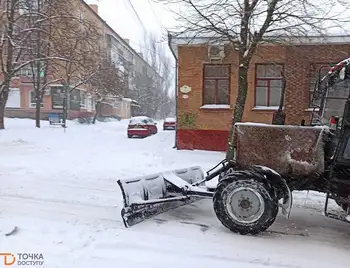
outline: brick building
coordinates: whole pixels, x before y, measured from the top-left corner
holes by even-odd
[[[101,38],[100,43],[101,47],[105,48],[107,56],[115,65],[119,70],[126,83],[129,93],[143,86],[136,78],[147,76],[153,77],[155,72],[140,53],[136,52],[132,47],[128,39],[124,39],[114,31],[112,27],[105,22],[99,15],[98,10],[98,6],[94,4],[88,4],[83,0],[72,0],[72,7],[76,7],[76,15],[80,17],[88,20],[94,24],[104,38]],[[35,118],[35,98],[32,79],[32,69],[30,65],[21,69],[12,80],[8,99],[5,109],[5,117]],[[71,93],[69,104],[68,117],[71,119],[79,117],[92,116],[95,112],[95,101],[88,93],[91,88],[89,83],[84,83]],[[121,118],[129,118],[139,111],[135,108],[138,104],[128,98],[106,97],[102,103],[101,116],[118,116]],[[50,113],[63,113],[63,99],[64,95],[60,93],[63,89],[63,84],[50,84],[46,89],[41,108],[41,119],[47,119]],[[5,2],[0,2],[0,10],[5,9]],[[48,80],[56,78],[54,73],[50,73]],[[55,70],[57,73],[57,65]],[[0,80],[2,79],[0,73]]]
[[[177,111],[178,127],[176,135],[176,145],[178,149],[192,149],[226,151],[227,147],[228,134],[237,94],[238,80],[238,53],[229,45],[221,45],[223,53],[219,56],[212,53],[213,46],[208,45],[208,38],[197,38],[193,39],[175,38],[170,41],[170,46],[177,60]],[[281,70],[283,70],[286,77],[286,89],[284,101],[284,108],[287,124],[300,124],[302,118],[309,122],[313,108],[311,103],[312,93],[319,73],[324,74],[329,70],[330,66],[350,56],[350,36],[326,37],[316,37],[295,41],[283,46],[267,44],[258,47],[249,67],[248,82],[248,91],[243,118],[243,122],[252,122],[271,123],[273,114],[278,108],[282,84]]]

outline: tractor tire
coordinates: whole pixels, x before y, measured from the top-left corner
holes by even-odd
[[[266,230],[274,223],[278,213],[278,201],[274,193],[272,186],[265,181],[261,174],[251,171],[240,171],[235,174],[231,174],[223,178],[218,184],[214,194],[213,201],[214,210],[219,221],[227,228],[234,232],[242,235],[251,234],[257,234]]]

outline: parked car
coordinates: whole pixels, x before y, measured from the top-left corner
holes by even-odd
[[[168,117],[170,118],[166,118],[164,121],[163,126],[163,130],[169,130],[167,129],[175,130],[176,128],[176,118]]]
[[[137,116],[132,118],[131,118],[129,122],[127,132],[128,138],[131,138],[135,136],[138,137],[147,137],[151,135],[155,134],[158,132],[157,125],[156,127],[157,123],[152,119],[146,116]]]

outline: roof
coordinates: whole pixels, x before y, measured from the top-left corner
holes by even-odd
[[[350,35],[331,35],[327,36],[288,36],[280,37],[279,39],[287,44],[296,45],[318,45],[339,44],[337,45],[344,44],[350,44]],[[172,36],[170,33],[169,38],[169,45],[177,58],[178,46],[195,45],[201,45],[205,44],[218,42],[224,43],[230,43],[229,39],[220,38],[220,40],[218,41],[218,36],[212,35],[214,36]],[[267,43],[266,43],[266,45],[272,45]]]

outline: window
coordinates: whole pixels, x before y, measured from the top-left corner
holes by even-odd
[[[279,106],[282,88],[282,76],[281,72],[283,71],[283,65],[277,64],[258,64],[256,67],[256,77],[255,100],[255,106],[265,106],[263,107]]]
[[[203,94],[203,104],[229,104],[230,70],[230,65],[205,65],[204,68]]]
[[[30,91],[29,94],[29,104],[30,108],[36,108],[36,102],[35,93],[34,91]],[[45,107],[44,106],[43,99],[41,102],[41,108]]]
[[[23,67],[16,72],[16,75],[22,77],[26,77],[33,78],[33,75],[37,76],[37,73],[36,64],[34,64],[35,66],[28,65],[24,67]],[[40,72],[39,76],[42,77],[44,76],[44,65],[41,63],[40,62],[39,69]],[[34,74],[33,72],[34,70]]]
[[[120,108],[122,103],[122,101],[120,100],[114,100],[113,103],[113,107],[116,108]]]
[[[344,149],[343,156],[344,159],[349,160],[350,160],[350,138],[349,138]]]
[[[51,86],[51,93],[52,109],[62,109],[65,97],[65,90],[63,86]]]
[[[142,73],[143,75],[147,75],[147,67],[146,66],[142,66]]]
[[[21,108],[21,100],[20,89],[18,88],[10,88],[9,93],[8,99],[6,103],[6,108]]]
[[[314,64],[310,65],[310,78],[309,97],[309,107],[311,108],[319,106],[321,104],[321,100],[316,94],[315,97],[316,97],[313,101],[314,91],[318,83],[318,78],[322,79],[328,72],[333,64],[329,64],[325,63],[323,64]]]
[[[84,91],[80,91],[80,108],[81,108],[85,109],[87,105],[87,99],[86,92]]]
[[[29,66],[25,66],[27,67],[24,67],[19,70],[18,69],[17,75],[25,77],[30,77],[30,79],[33,75],[32,68]]]

